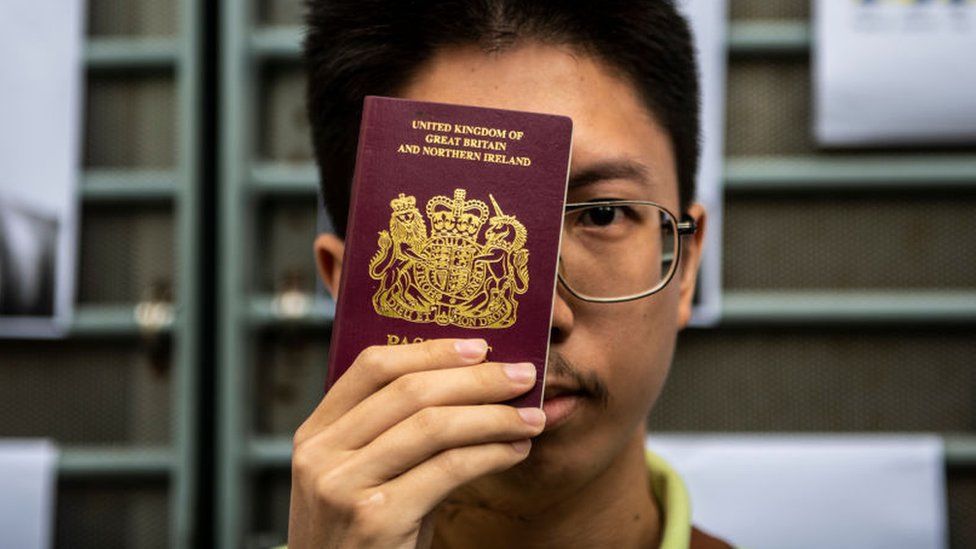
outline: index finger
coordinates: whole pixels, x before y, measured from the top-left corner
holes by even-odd
[[[312,434],[340,417],[370,395],[394,380],[408,373],[472,365],[484,361],[487,351],[487,342],[483,339],[460,339],[444,338],[403,345],[388,346],[380,345],[368,347],[359,354],[351,366],[334,384],[301,428]]]

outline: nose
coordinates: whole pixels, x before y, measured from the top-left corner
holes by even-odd
[[[562,283],[557,282],[554,292],[554,298],[550,332],[550,344],[563,342],[568,337],[572,330],[574,322],[574,314],[568,302],[573,298]]]

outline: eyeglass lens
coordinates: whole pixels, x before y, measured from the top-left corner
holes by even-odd
[[[677,244],[676,220],[666,210],[650,204],[610,203],[596,204],[568,210],[565,215],[563,239],[560,256],[560,274],[573,291],[584,296],[598,298],[615,298],[636,295],[656,290],[669,278],[674,267]]]

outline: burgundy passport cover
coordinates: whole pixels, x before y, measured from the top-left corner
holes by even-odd
[[[572,123],[569,117],[369,96],[365,97],[335,321],[332,333],[327,387],[332,385],[365,347],[378,344],[400,344],[435,338],[484,338],[490,346],[488,361],[534,363],[539,371],[534,389],[511,403],[520,406],[541,406],[571,145]]]

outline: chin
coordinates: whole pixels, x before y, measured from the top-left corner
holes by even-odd
[[[591,433],[582,422],[574,422],[552,431],[545,431],[532,440],[532,446],[528,457],[510,470],[524,477],[525,482],[548,484],[550,480],[556,483],[565,483],[567,479],[583,474],[593,466],[593,460],[601,453],[596,446],[596,437],[587,436]]]

